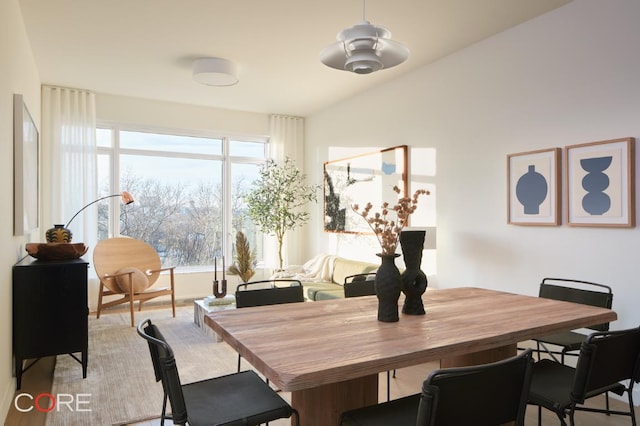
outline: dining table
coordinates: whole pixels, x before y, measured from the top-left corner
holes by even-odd
[[[439,360],[441,368],[488,363],[516,355],[518,343],[544,335],[614,321],[618,314],[608,309],[477,287],[455,287],[457,288],[428,289],[423,295],[425,315],[401,314],[398,322],[382,322],[377,320],[378,299],[374,296],[274,305],[207,313],[203,321],[256,369],[283,391],[291,392],[291,405],[298,411],[301,425],[337,425],[342,411],[378,403],[378,375],[382,372]]]

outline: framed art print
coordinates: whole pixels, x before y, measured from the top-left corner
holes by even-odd
[[[561,152],[560,147],[507,155],[508,223],[518,225],[556,226],[560,224],[561,209],[560,184],[560,160]]]
[[[570,226],[629,227],[635,226],[635,191],[634,187],[635,177],[635,138],[622,138],[567,146],[565,156],[567,207],[567,221]]]
[[[27,235],[39,226],[38,219],[39,182],[38,177],[38,153],[39,135],[38,130],[24,102],[22,94],[14,94],[14,236]]]
[[[353,233],[372,233],[367,223],[360,215],[353,211],[353,205],[357,204],[363,207],[369,202],[376,206],[380,206],[384,200],[394,204],[399,195],[393,191],[393,186],[399,186],[402,197],[407,195],[407,171],[408,149],[407,145],[402,145],[352,157],[324,162],[324,232]]]

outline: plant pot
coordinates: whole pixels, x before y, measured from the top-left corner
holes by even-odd
[[[377,254],[381,259],[381,265],[378,269],[375,276],[375,289],[378,300],[378,320],[384,322],[395,322],[399,321],[398,306],[398,302],[401,291],[401,286],[400,273],[395,263],[395,259],[400,254]]]

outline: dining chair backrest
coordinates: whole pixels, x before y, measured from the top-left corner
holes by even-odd
[[[517,425],[523,425],[531,377],[533,360],[531,350],[526,350],[517,356],[489,364],[466,367],[460,367],[437,370],[431,373],[423,384],[418,411],[417,426],[457,426],[461,425],[490,426],[513,422]]]
[[[169,399],[171,408],[173,424],[184,425],[187,421],[187,412],[181,383],[173,351],[162,334],[157,327],[152,323],[150,319],[147,319],[138,325],[137,330],[138,334],[145,339],[148,343],[153,365],[156,381],[162,381],[164,396],[164,406],[166,406],[166,400]]]
[[[544,298],[570,302],[610,309],[612,308],[613,294],[611,288],[605,285],[586,281],[575,280],[559,278],[544,278],[540,286],[539,293],[539,297]],[[605,331],[609,330],[609,323],[604,323],[587,327],[586,328],[599,331]],[[553,283],[558,282],[566,283],[568,285],[558,285]]]
[[[304,296],[303,287],[299,280],[289,280],[279,279],[277,280],[269,280],[255,281],[238,285],[235,295],[236,303],[236,308],[241,308],[270,305],[288,303],[305,302]],[[263,287],[268,284],[268,288],[248,289],[248,287],[253,286]]]
[[[633,383],[640,382],[640,327],[634,329],[592,333],[582,345],[576,368],[573,390],[570,395],[575,402],[581,403],[593,393],[607,386],[627,380],[631,381],[629,392],[632,393]]]
[[[375,273],[366,273],[362,274],[358,274],[347,276],[344,281],[343,286],[345,298],[375,295]]]

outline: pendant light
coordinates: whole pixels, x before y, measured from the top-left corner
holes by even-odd
[[[398,42],[391,40],[391,32],[384,27],[376,26],[365,20],[365,0],[363,0],[363,17],[362,22],[339,32],[337,36],[337,41],[323,49],[320,55],[321,62],[329,67],[361,74],[368,74],[383,69],[391,68],[404,62],[409,56],[409,49]]]

